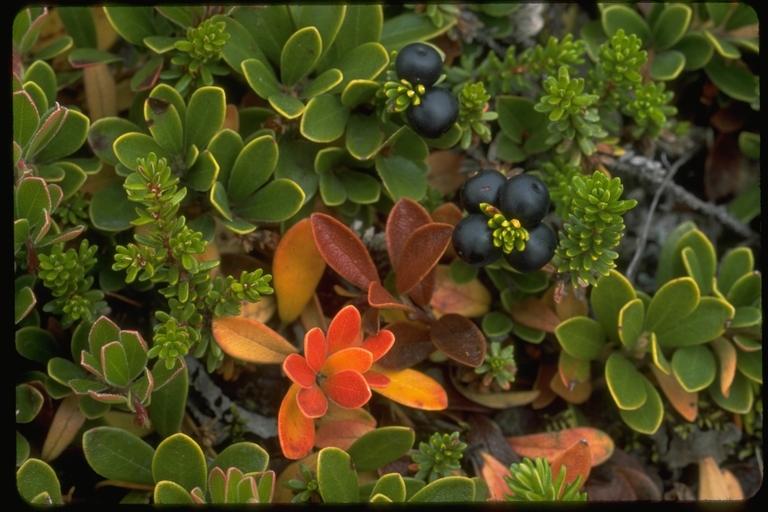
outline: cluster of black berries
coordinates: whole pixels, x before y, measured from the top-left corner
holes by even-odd
[[[456,225],[452,237],[453,247],[460,258],[470,265],[480,267],[493,263],[502,255],[513,269],[523,273],[528,273],[540,269],[549,262],[554,255],[557,242],[555,235],[550,227],[541,222],[549,210],[550,196],[546,185],[538,178],[531,174],[519,174],[508,179],[499,171],[488,169],[481,171],[465,182],[460,191],[461,206],[470,214]]]
[[[422,84],[427,91],[421,96],[419,105],[412,105],[407,111],[407,118],[413,130],[422,137],[433,139],[438,138],[448,132],[457,120],[459,113],[459,105],[453,94],[446,89],[432,86],[438,81],[442,73],[442,60],[438,52],[431,46],[421,43],[413,43],[404,47],[398,52],[395,63],[395,69],[399,79],[409,81],[414,87]]]

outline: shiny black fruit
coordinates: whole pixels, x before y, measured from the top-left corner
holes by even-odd
[[[540,269],[550,261],[554,255],[557,244],[557,240],[554,233],[550,227],[543,223],[540,223],[529,230],[530,238],[527,242],[523,251],[519,251],[515,250],[508,254],[503,254],[506,260],[512,268],[522,273],[529,273]]]
[[[499,204],[498,201],[500,192],[503,186],[507,181],[506,177],[499,171],[492,169],[487,169],[479,171],[475,176],[468,179],[461,188],[460,193],[460,199],[462,207],[467,211],[471,213],[482,213],[479,207],[479,203],[488,203],[498,208]]]
[[[423,43],[413,43],[404,47],[398,52],[395,63],[395,67],[398,78],[407,80],[413,85],[423,84],[426,87],[431,87],[439,78],[442,73],[443,65],[440,55],[433,47]]]
[[[420,136],[431,139],[436,139],[448,132],[458,119],[459,111],[458,102],[452,93],[446,89],[436,87],[427,90],[421,97],[420,105],[412,106],[407,110],[407,118],[413,130]]]
[[[501,191],[499,201],[499,208],[508,220],[517,219],[525,227],[533,226],[541,222],[548,212],[550,204],[550,195],[547,187],[540,179],[533,175],[524,173],[509,178]]]
[[[493,246],[493,231],[488,225],[488,216],[476,212],[461,220],[455,227],[452,236],[453,247],[459,257],[469,265],[480,267],[490,264],[497,260],[502,255],[502,248]]]

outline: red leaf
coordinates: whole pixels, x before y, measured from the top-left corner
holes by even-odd
[[[431,218],[425,209],[413,200],[406,198],[401,198],[393,207],[388,217],[385,231],[387,246],[390,258],[394,268],[398,268],[399,261],[401,252],[409,236],[418,228],[431,222]]]
[[[391,384],[391,379],[385,375],[375,371],[371,370],[364,373],[363,376],[368,383],[369,387],[374,388],[382,389],[387,387]]]
[[[293,384],[289,389],[281,405],[278,415],[278,430],[280,446],[285,457],[291,459],[299,459],[307,455],[313,447],[315,439],[314,421],[303,414],[299,408],[296,400],[296,396],[301,388],[297,384]]]
[[[370,306],[380,309],[394,309],[408,311],[414,311],[414,308],[400,302],[393,296],[378,282],[371,282],[368,289],[368,302]]]
[[[327,335],[328,351],[328,356],[342,349],[354,346],[359,346],[358,338],[361,342],[362,335],[361,330],[361,319],[359,311],[353,306],[349,305],[341,309],[332,320],[329,326]]]
[[[433,325],[430,333],[432,342],[449,357],[463,364],[473,367],[478,367],[483,363],[486,352],[486,342],[485,337],[477,326],[470,320],[461,315],[451,313],[443,316]]]
[[[451,225],[439,223],[430,223],[414,230],[407,239],[402,249],[399,262],[395,265],[396,281],[396,288],[400,294],[406,293],[419,283],[438,262],[450,241],[453,230]]]
[[[583,486],[589,476],[590,472],[592,459],[589,445],[585,439],[581,439],[567,449],[550,462],[552,470],[553,480],[556,480],[562,467],[566,468],[565,483],[568,484],[575,482],[578,477],[581,476],[580,486]]]
[[[339,351],[329,356],[320,372],[328,377],[345,370],[353,370],[360,373],[366,372],[370,369],[372,362],[372,353],[360,347],[351,347]]]
[[[376,268],[364,244],[349,228],[337,220],[325,214],[314,212],[311,216],[312,232],[318,249],[327,263],[340,275],[362,290],[366,290],[371,281],[380,282]]]
[[[390,349],[377,363],[381,366],[391,370],[397,370],[409,368],[426,359],[435,348],[430,338],[430,329],[421,323],[401,321],[388,324],[386,329],[393,333],[395,338],[394,344]]]
[[[483,479],[487,483],[492,500],[498,500],[505,501],[504,494],[514,495],[505,480],[504,476],[512,477],[507,467],[500,463],[496,458],[482,450],[477,450],[482,460],[482,468],[480,472]]]
[[[372,353],[374,363],[376,361],[386,354],[394,344],[395,340],[394,334],[388,330],[380,330],[379,333],[366,339],[360,347]]]
[[[590,427],[575,427],[560,431],[512,437],[508,437],[507,440],[512,448],[519,456],[532,458],[539,457],[544,457],[550,462],[577,442],[583,439],[588,441],[591,455],[591,467],[601,464],[610,458],[614,451],[614,444],[612,439],[603,431]]]
[[[321,417],[327,412],[327,400],[322,390],[316,384],[309,388],[302,388],[297,394],[296,399],[298,407],[305,416],[309,418],[316,418]]]
[[[327,344],[325,336],[319,328],[313,328],[306,333],[304,340],[304,355],[309,366],[315,373],[319,372],[326,360]]]
[[[316,376],[316,372],[310,367],[305,359],[297,354],[292,354],[287,357],[283,363],[283,369],[288,377],[296,384],[303,388],[307,388],[311,387],[315,384]]]
[[[330,376],[321,382],[321,386],[326,395],[335,403],[340,406],[346,408],[353,408],[362,407],[371,398],[371,391],[366,381],[359,372],[352,370],[344,370]]]

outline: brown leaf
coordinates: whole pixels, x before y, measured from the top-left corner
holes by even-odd
[[[571,383],[575,384],[585,382],[590,379],[590,362],[586,360],[580,359],[572,356],[563,350],[561,350],[559,355],[558,366],[558,371],[563,385],[567,387],[571,387]]]
[[[559,396],[571,403],[578,404],[586,402],[589,398],[591,396],[592,388],[591,380],[573,383],[571,388],[566,388],[559,373],[554,376],[550,382],[551,389]]]
[[[83,78],[85,90],[85,94],[89,117],[92,123],[99,119],[106,117],[113,117],[117,115],[117,90],[114,78],[107,65],[103,63],[83,68]]]
[[[431,152],[427,158],[427,163],[430,169],[427,179],[430,188],[438,190],[447,196],[452,196],[462,185],[467,180],[467,175],[458,173],[464,158],[464,152],[455,152],[448,149],[446,150],[438,150]]]
[[[478,414],[471,414],[467,419],[469,429],[466,434],[466,439],[469,446],[473,448],[478,448],[487,452],[499,461],[503,466],[508,467],[513,463],[519,463],[521,459],[511,448],[497,423],[484,415]]]
[[[731,194],[738,183],[742,159],[742,155],[738,145],[736,134],[721,134],[716,137],[715,141],[708,154],[704,166],[704,186],[707,199],[714,201]]]
[[[230,129],[236,132],[240,131],[239,130],[239,116],[237,106],[233,104],[227,104],[225,114],[225,118],[224,123],[221,129]]]
[[[454,203],[450,202],[451,203],[444,203],[431,212],[431,217],[433,221],[449,224],[455,227],[463,217],[461,209]]]
[[[614,442],[604,431],[590,427],[575,427],[560,431],[511,437],[507,438],[508,443],[519,456],[532,458],[543,457],[551,461],[575,443],[583,439],[588,443],[592,459],[591,467],[601,464],[610,458],[614,451]]]
[[[681,385],[673,375],[668,375],[664,373],[653,364],[650,367],[655,378],[663,392],[677,412],[679,413],[689,422],[695,421],[698,413],[698,392],[689,392],[683,389]]]
[[[531,405],[534,410],[542,409],[552,403],[557,397],[557,395],[550,386],[550,382],[557,372],[557,369],[555,365],[546,363],[541,363],[538,368],[537,376],[532,389],[540,391],[540,393]]]
[[[414,308],[400,302],[385,289],[380,283],[374,281],[370,283],[368,290],[368,302],[370,306],[380,309],[396,309],[406,311],[414,311]]]
[[[41,456],[42,460],[49,462],[57,458],[76,436],[85,421],[85,417],[80,410],[78,406],[80,397],[73,394],[64,398],[55,413],[42,448]]]
[[[254,303],[248,302],[243,303],[241,307],[241,316],[258,322],[265,323],[271,319],[276,310],[276,302],[274,296],[262,296],[260,300]]]
[[[477,326],[470,320],[461,315],[450,313],[441,317],[432,327],[430,334],[433,344],[449,357],[463,364],[473,367],[479,367],[483,362],[487,348],[485,337]]]
[[[431,222],[431,218],[425,209],[413,200],[406,198],[402,198],[396,202],[389,214],[385,230],[386,242],[390,259],[394,268],[398,268],[401,252],[409,236],[418,228]]]
[[[401,321],[388,324],[386,328],[395,335],[395,343],[390,349],[377,363],[383,367],[393,370],[397,370],[411,367],[426,359],[435,348],[430,338],[430,329],[423,324],[414,322]]]
[[[453,227],[447,224],[435,223],[429,223],[414,230],[407,239],[401,251],[399,262],[395,267],[396,279],[396,288],[400,294],[406,293],[422,280],[437,263],[443,254],[451,239]]]
[[[632,486],[622,474],[615,471],[608,472],[612,477],[609,481],[591,480],[585,484],[584,491],[587,492],[589,501],[636,501],[637,497]]]
[[[553,480],[557,479],[562,468],[566,469],[565,483],[568,484],[575,482],[580,475],[582,487],[589,477],[591,466],[591,451],[589,445],[586,440],[582,439],[572,445],[556,457],[550,463],[552,470]]]
[[[532,297],[513,305],[510,313],[514,321],[531,328],[553,333],[555,328],[560,322],[560,320],[552,309],[548,308],[542,301],[534,297]]]
[[[749,109],[745,103],[735,101],[728,104],[728,105],[717,110],[710,118],[710,123],[715,129],[721,133],[732,133],[740,131],[746,122],[746,115]]]
[[[337,273],[362,290],[367,290],[371,281],[380,282],[376,268],[365,246],[353,231],[339,221],[328,215],[320,213],[312,213],[311,218],[312,232],[319,251],[325,260]]]
[[[656,501],[661,500],[662,496],[661,491],[657,485],[645,472],[626,466],[620,464],[616,464],[611,466],[614,471],[622,476],[631,486],[636,496],[636,500],[647,501]]]
[[[436,269],[434,266],[422,280],[413,287],[408,293],[409,297],[419,306],[425,306],[430,303],[436,284]]]
[[[362,309],[361,326],[363,332],[369,335],[374,335],[378,333],[380,328],[380,310],[375,307],[367,307],[361,308],[357,305],[358,309]]]
[[[437,265],[436,270],[436,286],[430,304],[434,310],[435,316],[450,313],[455,313],[470,318],[480,317],[489,311],[491,301],[491,294],[480,281],[476,278],[469,282],[461,285],[454,283],[450,276],[450,270],[448,265]]]
[[[240,317],[222,317],[213,319],[212,328],[214,338],[224,352],[233,357],[247,362],[260,363],[282,363],[289,354],[296,353],[297,349],[280,335],[262,323]]]

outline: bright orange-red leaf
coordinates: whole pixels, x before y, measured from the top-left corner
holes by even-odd
[[[400,302],[393,296],[378,282],[371,282],[368,289],[368,302],[370,306],[380,309],[396,309],[406,311],[414,311],[414,308]]]
[[[326,263],[316,245],[312,233],[312,227],[309,219],[303,219],[291,227],[282,237],[275,250],[272,266],[273,285],[277,299],[278,313],[282,321],[286,323],[291,322],[299,316],[302,310],[310,300],[325,270]]]
[[[668,399],[677,412],[681,414],[688,422],[695,422],[698,412],[698,392],[689,392],[683,389],[679,382],[674,375],[667,375],[660,370],[654,365],[650,365],[652,372],[664,394]]]
[[[283,369],[289,379],[298,385],[303,388],[310,388],[315,384],[317,372],[309,366],[305,358],[297,354],[292,354],[287,357],[283,363]]]
[[[370,370],[364,373],[363,376],[366,381],[371,388],[385,388],[390,385],[391,381],[388,377],[378,372]]]
[[[487,484],[489,489],[489,493],[492,499],[505,501],[504,494],[514,495],[513,491],[510,490],[503,476],[512,477],[509,469],[491,455],[482,450],[477,450],[482,460],[481,476]]]
[[[349,347],[341,350],[329,356],[322,368],[321,373],[326,376],[330,376],[344,370],[353,370],[359,373],[363,373],[369,370],[373,361],[372,354],[368,351],[360,347]]]
[[[513,320],[528,327],[553,333],[555,328],[560,322],[560,320],[555,313],[540,300],[533,297],[519,303],[513,305],[510,312]]]
[[[401,294],[407,293],[426,276],[431,269],[436,265],[450,241],[453,230],[451,225],[433,222],[420,227],[410,233],[402,249],[399,262],[395,267],[396,279],[396,289]]]
[[[451,313],[443,316],[432,326],[430,337],[435,346],[441,350],[449,357],[463,364],[473,367],[479,367],[483,362],[487,350],[485,337],[475,323],[461,315]]]
[[[326,262],[340,275],[362,290],[367,290],[371,281],[379,281],[378,273],[366,247],[353,231],[339,221],[328,215],[320,213],[312,213],[311,218],[312,233],[318,249]]]
[[[359,311],[353,306],[349,305],[341,309],[332,320],[329,326],[327,335],[328,351],[328,356],[342,349],[359,345],[356,341],[361,338],[361,317]]]
[[[398,268],[401,252],[410,234],[418,228],[431,222],[431,218],[425,209],[415,201],[407,198],[402,198],[396,202],[389,214],[385,230],[386,242],[390,259],[394,268]]]
[[[736,373],[737,352],[733,344],[724,337],[721,336],[709,342],[716,354],[720,364],[720,386],[721,392],[725,397],[729,397],[730,388]]]
[[[583,439],[587,441],[590,447],[592,467],[603,463],[613,454],[614,448],[613,440],[603,431],[590,427],[576,427],[560,431],[511,437],[507,438],[508,443],[519,456],[532,458],[539,457],[544,457],[550,462],[575,443]]]
[[[262,323],[239,317],[223,317],[212,319],[212,331],[216,341],[223,351],[232,357],[248,362],[259,363],[282,363],[288,355],[297,352],[294,346],[277,333]]]
[[[321,417],[326,413],[328,403],[324,393],[317,384],[307,388],[302,388],[297,394],[296,401],[302,413],[309,418],[316,418]]]
[[[364,434],[374,430],[375,426],[355,421],[343,420],[330,422],[318,427],[316,435],[315,447],[322,448],[331,446],[346,450],[351,446],[351,444]]]
[[[330,376],[321,382],[321,387],[328,397],[339,406],[347,408],[357,408],[367,403],[371,396],[371,391],[366,381],[359,372],[352,370],[343,370]]]
[[[301,411],[296,400],[296,396],[301,388],[297,384],[293,384],[289,389],[281,405],[278,415],[278,430],[280,446],[285,457],[291,459],[299,459],[307,455],[312,449],[315,439],[315,432],[313,420],[305,416]]]
[[[571,403],[578,404],[586,402],[591,395],[592,389],[591,379],[583,382],[572,381],[567,388],[558,372],[552,379],[550,382],[550,388],[559,396]]]
[[[592,459],[590,447],[586,440],[581,439],[554,458],[550,463],[552,470],[553,480],[556,480],[562,467],[566,469],[565,483],[569,484],[575,481],[581,475],[581,486],[583,486],[589,476],[592,463]]]
[[[476,278],[467,283],[459,285],[455,284],[451,278],[448,265],[436,265],[436,284],[430,303],[437,317],[449,313],[456,313],[468,318],[480,317],[489,311],[491,302],[491,296],[488,290],[482,285],[480,281]]]
[[[537,376],[532,389],[540,391],[539,395],[531,404],[534,410],[542,409],[552,403],[557,396],[557,394],[550,388],[550,383],[557,370],[554,365],[545,363],[539,364]]]
[[[327,344],[325,336],[319,328],[313,328],[306,333],[304,340],[304,355],[309,366],[315,373],[319,372],[326,360]]]
[[[371,352],[374,363],[375,362],[387,353],[393,345],[395,341],[395,336],[391,331],[384,329],[379,331],[379,333],[366,339],[360,347],[370,352]]]
[[[448,404],[448,398],[446,392],[440,384],[423,373],[411,369],[395,370],[387,370],[375,364],[372,369],[390,378],[392,382],[386,388],[380,389],[375,388],[374,391],[397,403],[422,410],[444,410]]]

